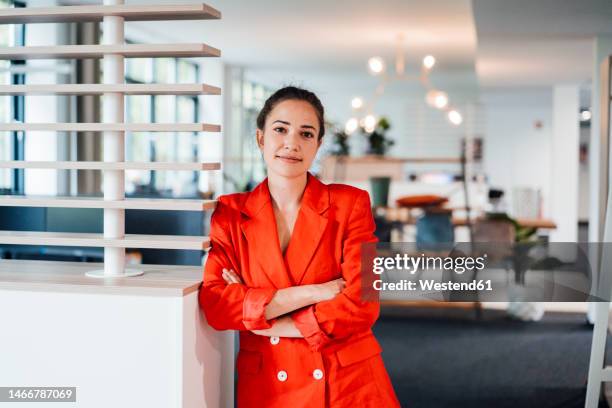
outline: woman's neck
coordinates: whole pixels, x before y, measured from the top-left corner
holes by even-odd
[[[268,187],[274,203],[280,209],[293,209],[298,207],[307,183],[307,173],[296,177],[290,178],[284,177],[270,173],[268,176]]]

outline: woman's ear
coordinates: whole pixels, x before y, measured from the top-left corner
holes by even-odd
[[[263,149],[264,139],[263,131],[259,129],[257,129],[256,132],[256,136],[258,147],[261,149]]]

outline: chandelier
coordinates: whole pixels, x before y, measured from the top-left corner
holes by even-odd
[[[375,103],[384,93],[387,86],[394,82],[404,82],[419,81],[426,91],[425,98],[427,105],[445,112],[447,118],[452,125],[458,126],[464,121],[460,112],[452,106],[447,93],[433,87],[429,79],[429,75],[436,63],[435,56],[429,55],[423,57],[419,76],[406,74],[403,41],[403,35],[398,35],[397,42],[394,72],[388,73],[385,61],[382,57],[375,56],[369,59],[367,65],[370,74],[379,78],[379,82],[371,98],[366,101],[361,97],[357,96],[352,99],[351,104],[353,115],[345,124],[345,130],[346,134],[353,134],[361,125],[368,134],[375,130],[378,120],[374,112]]]

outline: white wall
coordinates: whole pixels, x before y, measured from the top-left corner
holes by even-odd
[[[579,86],[574,84],[555,86],[553,90],[553,129],[552,150],[552,203],[551,214],[557,225],[556,229],[551,232],[550,237],[551,241],[562,242],[575,242],[578,238],[578,208],[579,144],[580,133],[579,126]]]
[[[212,408],[233,406],[233,386],[234,378],[233,359],[234,351],[233,332],[217,332],[209,326],[198,307],[197,291],[183,297],[109,293],[70,293],[70,289],[53,292],[42,289],[38,291],[2,289],[0,293],[0,309],[14,312],[0,314],[0,323],[5,327],[12,327],[0,336],[0,360],[3,368],[0,372],[0,383],[10,386],[36,386],[77,387],[77,403],[54,403],[55,407],[98,407]],[[19,404],[24,407],[36,407],[37,403]]]
[[[484,169],[489,178],[490,185],[501,188],[507,193],[506,201],[512,210],[512,188],[516,186],[529,187],[542,190],[542,215],[549,218],[551,209],[551,187],[553,180],[551,176],[552,105],[552,91],[548,89],[527,89],[525,90],[492,90],[482,93],[482,100],[486,114],[486,136],[484,144]],[[536,122],[541,122],[542,128],[536,128]]]

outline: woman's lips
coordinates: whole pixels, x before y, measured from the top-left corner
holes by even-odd
[[[292,164],[297,163],[302,161],[301,159],[290,157],[276,156],[277,158],[286,163],[290,163]]]

